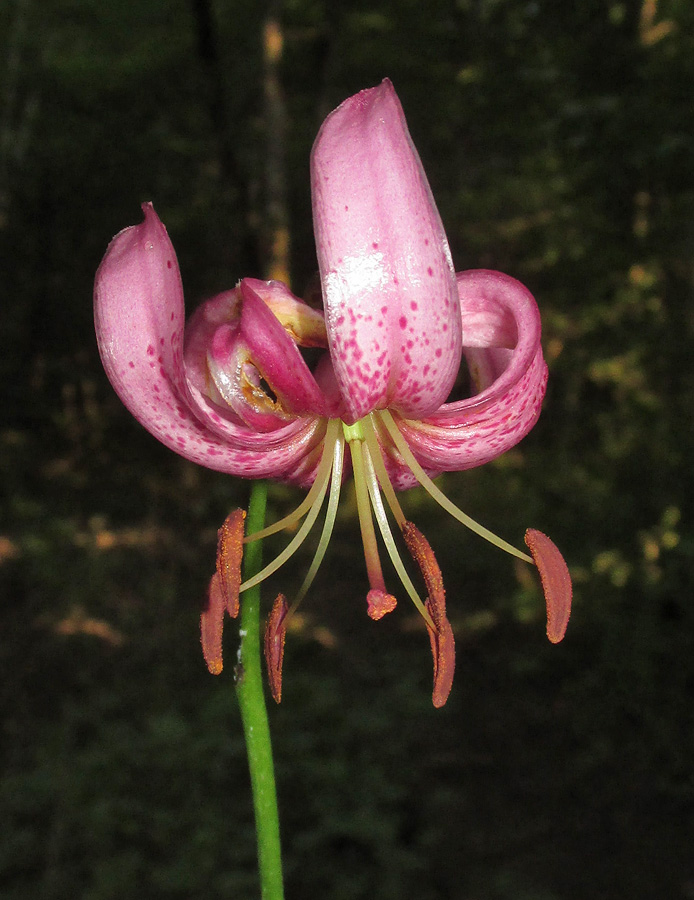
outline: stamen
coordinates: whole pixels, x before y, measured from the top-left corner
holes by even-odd
[[[285,596],[280,593],[274,603],[268,618],[264,638],[264,651],[269,683],[272,695],[276,703],[280,704],[282,693],[282,671],[286,632],[286,618],[288,606]]]
[[[427,587],[428,595],[426,606],[434,623],[428,627],[434,666],[434,684],[432,698],[433,705],[438,708],[442,707],[447,701],[452,686],[455,664],[455,644],[452,628],[446,616],[445,593],[441,572],[432,549],[424,535],[410,522],[406,522],[403,528],[403,537],[412,556],[419,567]]]
[[[314,486],[318,485],[313,504],[302,525],[292,540],[282,552],[255,576],[242,583],[239,590],[242,592],[260,583],[280,568],[292,556],[305,540],[319,513],[326,493],[333,463],[333,446],[326,445]],[[259,532],[251,537],[256,540],[258,534],[263,536],[264,532]]]
[[[530,563],[535,562],[532,558],[497,536],[488,529],[478,523],[452,503],[434,483],[417,461],[398,428],[389,410],[384,409],[373,415],[378,415],[400,453],[415,477],[428,493],[451,515],[458,521],[483,538],[499,548],[518,558]]]
[[[430,642],[434,664],[432,700],[434,707],[441,708],[446,703],[452,687],[455,663],[455,645],[453,631],[448,619],[444,618],[437,630],[429,629]]]
[[[570,616],[572,596],[572,585],[568,567],[556,545],[543,533],[534,529],[527,529],[525,536],[525,541],[530,550],[539,572],[547,608],[547,636],[551,643],[559,643],[564,637]]]
[[[332,472],[329,497],[325,520],[314,558],[302,584],[294,600],[289,615],[294,612],[308,591],[323,560],[332,534],[338,507],[342,481],[344,450],[344,438],[342,434],[338,434],[334,447]]]
[[[219,576],[216,571],[209,583],[207,605],[201,614],[200,620],[201,642],[203,654],[209,672],[214,675],[221,674],[223,667],[222,640],[224,615],[227,607],[223,591],[220,582]]]
[[[254,542],[286,529],[295,523],[312,507],[319,492],[324,478],[328,475],[333,462],[333,445],[339,434],[340,420],[332,419],[328,422],[324,439],[324,448],[314,481],[305,498],[290,514],[259,531],[245,538],[244,543]]]
[[[243,531],[246,512],[238,508],[228,515],[218,532],[216,570],[209,583],[207,605],[201,615],[200,624],[203,655],[210,674],[220,674],[223,668],[222,647],[223,625],[225,611],[234,619],[239,613],[239,588],[241,580],[241,565],[243,553]]]
[[[226,603],[226,607],[230,617],[237,618],[239,611],[239,589],[241,582],[241,565],[243,553],[243,532],[246,513],[243,509],[237,509],[228,515],[218,532],[218,539],[216,565],[216,575]]]
[[[391,530],[376,479],[375,468],[376,464],[368,445],[364,449],[365,466],[367,474],[367,484],[376,519],[385,545],[392,563],[406,591],[429,627],[433,629],[434,625],[427,610],[411,580],[404,566]],[[385,475],[385,466],[381,457],[380,450],[376,444],[375,449],[381,464],[382,469]],[[391,484],[386,475],[387,484]]]

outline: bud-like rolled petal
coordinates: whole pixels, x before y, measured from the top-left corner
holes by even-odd
[[[213,469],[245,477],[273,477],[304,484],[313,481],[314,457],[313,449],[320,440],[325,426],[317,417],[295,417],[269,433],[251,429],[236,416],[212,402],[187,375],[183,360],[184,298],[177,258],[167,232],[150,203],[143,206],[145,222],[125,229],[113,239],[97,272],[94,293],[95,328],[102,361],[111,383],[128,409],[157,439],[187,459]]]
[[[416,149],[411,140],[400,104],[391,83],[387,80],[350,98],[326,118],[313,147],[311,170],[314,226],[330,348],[335,373],[350,420],[355,421],[374,409],[389,407],[406,417],[421,418],[435,411],[446,398],[454,382],[461,360],[461,326],[454,272],[444,229]]]

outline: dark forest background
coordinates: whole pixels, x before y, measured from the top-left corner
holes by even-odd
[[[7,900],[256,898],[254,834],[244,751],[230,672],[209,677],[199,651],[197,618],[214,557],[216,530],[229,509],[247,499],[247,484],[190,465],[159,445],[122,408],[101,370],[92,327],[92,277],[113,233],[140,220],[140,202],[153,200],[179,254],[189,307],[247,275],[261,275],[268,256],[268,159],[280,164],[289,225],[292,285],[301,294],[315,270],[307,161],[322,117],[348,95],[390,76],[398,90],[448,232],[456,268],[495,267],[526,282],[541,304],[550,384],[541,421],[517,449],[485,468],[442,478],[446,491],[472,515],[516,543],[528,524],[546,530],[564,550],[575,579],[575,608],[566,641],[554,648],[544,638],[542,599],[534,578],[451,522],[418,490],[404,500],[438,552],[458,644],[457,682],[443,711],[431,708],[431,660],[426,632],[406,606],[379,624],[365,617],[366,578],[349,494],[326,562],[288,638],[283,705],[271,710],[280,793],[288,900],[586,900],[694,898],[694,581],[693,572],[694,6],[686,0],[560,3],[549,0],[289,0],[269,6],[254,0],[4,0],[0,6],[0,275],[1,330],[0,697],[0,895]],[[284,45],[279,65],[283,118],[267,104],[267,23],[272,20]],[[308,551],[282,571],[265,593],[297,589]],[[270,494],[273,518],[295,505],[298,493],[278,486]]]

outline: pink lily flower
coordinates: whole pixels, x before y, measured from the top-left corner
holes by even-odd
[[[444,229],[394,88],[388,80],[347,100],[324,121],[313,148],[311,176],[315,233],[324,305],[322,312],[308,306],[281,283],[245,278],[236,287],[202,303],[185,326],[183,288],[174,248],[151,204],[144,204],[144,223],[125,229],[113,239],[95,278],[95,323],[102,361],[113,386],[129,410],[160,441],[194,463],[244,478],[269,478],[306,487],[309,492],[293,514],[244,540],[256,539],[303,522],[285,550],[256,577],[242,585],[239,574],[243,543],[243,514],[233,513],[220,531],[217,565],[202,623],[203,648],[210,672],[222,671],[221,632],[224,611],[236,615],[239,593],[273,574],[303,542],[329,496],[321,538],[295,604],[303,598],[325,554],[335,518],[342,483],[351,464],[369,582],[368,613],[376,620],[394,608],[396,599],[385,587],[373,518],[403,586],[427,622],[434,660],[434,705],[445,704],[453,680],[454,644],[440,571],[427,540],[404,515],[395,493],[419,483],[457,520],[516,557],[538,565],[547,602],[549,640],[562,639],[570,612],[571,584],[566,564],[550,538],[530,528],[525,536],[530,556],[480,526],[444,496],[432,480],[438,473],[469,469],[497,457],[523,439],[538,418],[548,376],[540,343],[540,315],[533,296],[517,280],[485,269],[455,274]],[[281,594],[274,605],[266,634],[266,654],[273,696],[281,697],[281,663],[289,605]],[[400,529],[404,543],[421,572],[428,595],[423,602],[401,559],[386,508]],[[476,390],[471,398],[447,402],[464,357]],[[311,371],[299,348],[323,348],[317,367]]]

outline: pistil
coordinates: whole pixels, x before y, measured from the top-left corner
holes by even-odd
[[[371,617],[379,618],[387,611],[395,607],[395,598],[387,592],[381,565],[373,522],[369,492],[366,476],[363,448],[364,436],[360,420],[352,425],[343,425],[343,432],[350,448],[352,463],[359,521],[369,582],[371,589],[367,598]]]
[[[422,601],[405,568],[390,527],[379,489],[379,481],[376,476],[375,465],[377,459],[384,474],[385,482],[381,482],[381,486],[386,483],[395,496],[383,462],[380,449],[376,442],[373,453],[368,446],[364,448],[365,464],[368,479],[367,484],[372,505],[382,537],[390,558],[403,586],[430,629],[434,626],[425,604]],[[401,519],[394,513],[403,533],[407,523],[397,500],[395,500]]]

